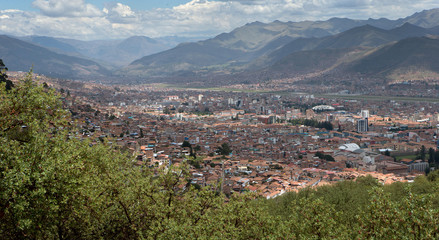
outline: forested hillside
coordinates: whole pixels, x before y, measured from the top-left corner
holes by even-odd
[[[67,110],[63,109],[61,97],[55,90],[35,83],[29,75],[9,90],[5,88],[6,82],[0,84],[0,239],[439,239],[439,201],[438,186],[439,172],[432,172],[428,177],[419,177],[412,183],[396,183],[392,185],[382,186],[371,177],[361,178],[315,189],[307,189],[297,193],[289,193],[271,200],[266,200],[251,193],[237,195],[227,198],[214,186],[198,190],[190,184],[191,178],[187,165],[175,166],[168,168],[152,168],[136,166],[131,156],[125,155],[105,141],[95,142],[80,139]]]

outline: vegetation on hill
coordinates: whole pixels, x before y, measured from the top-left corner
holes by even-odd
[[[62,108],[62,102],[54,90],[34,83],[29,75],[9,90],[5,90],[6,83],[0,83],[0,233],[1,239],[437,239],[439,234],[438,172],[433,172],[427,177],[418,177],[414,183],[396,183],[385,187],[370,177],[360,178],[355,181],[344,181],[331,186],[303,190],[298,193],[289,193],[271,200],[262,199],[255,194],[233,195],[230,200],[217,191],[217,187],[196,189],[190,183],[191,176],[186,165],[176,167],[152,169],[135,165],[132,157],[123,154],[106,143],[84,141],[76,135],[68,112]]]
[[[355,181],[345,181],[329,186],[320,187],[316,189],[308,189],[295,193],[290,193],[266,202],[266,207],[272,216],[282,223],[289,222],[290,226],[286,231],[290,236],[294,236],[298,239],[435,239],[439,238],[438,225],[439,217],[437,189],[438,185],[437,178],[439,172],[433,172],[427,177],[418,177],[414,183],[396,183],[384,186],[371,177],[362,177]]]

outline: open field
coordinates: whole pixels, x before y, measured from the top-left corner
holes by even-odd
[[[394,96],[384,96],[362,95],[350,95],[328,94],[300,93],[295,92],[283,91],[277,91],[258,89],[242,89],[222,87],[199,87],[187,86],[168,84],[154,84],[154,86],[159,88],[182,89],[187,90],[210,91],[238,92],[251,93],[267,93],[283,95],[307,95],[311,94],[317,97],[323,98],[338,99],[354,100],[369,101],[392,101],[390,100],[401,102],[435,102],[439,103],[439,98],[428,98],[416,97]]]
[[[395,156],[396,160],[397,161],[399,162],[400,160],[405,159],[409,159],[416,160],[416,159],[418,155],[402,155],[400,156]]]
[[[222,87],[199,87],[187,86],[168,84],[154,84],[155,87],[160,88],[179,89],[187,90],[206,91],[217,91],[222,92],[220,91],[227,92],[235,92],[254,93],[268,93],[273,91],[265,90],[245,89],[241,89]]]
[[[339,99],[358,100],[379,101],[383,101],[390,100],[408,102],[439,102],[439,98],[429,98],[413,97],[391,96],[384,96],[362,95],[346,95],[324,94],[314,94],[315,97],[334,98]]]

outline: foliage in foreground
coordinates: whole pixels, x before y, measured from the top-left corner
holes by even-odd
[[[439,171],[435,171],[427,177],[423,176],[417,178],[414,183],[395,183],[391,185],[384,186],[371,177],[362,177],[354,181],[344,181],[330,186],[326,186],[315,189],[306,189],[297,193],[290,193],[269,201],[265,201],[264,205],[271,215],[275,217],[277,221],[283,222],[288,221],[293,228],[289,228],[288,234],[294,235],[299,239],[439,239],[439,198],[438,190],[439,182],[436,182]]]
[[[104,143],[92,143],[87,140],[81,140],[74,135],[68,112],[62,109],[62,103],[55,92],[33,82],[30,75],[10,91],[0,86],[0,234],[3,239],[144,239],[172,239],[215,238],[240,239],[262,238],[269,233],[270,224],[265,219],[263,210],[251,207],[256,196],[252,195],[234,197],[227,204],[223,195],[208,189],[195,190],[189,183],[188,166],[166,169],[154,169],[134,166],[132,158],[122,154]]]
[[[196,190],[188,184],[190,176],[186,166],[168,169],[152,169],[134,166],[131,158],[102,143],[96,144],[76,138],[68,116],[55,92],[32,82],[30,76],[8,91],[0,85],[0,235],[2,239],[355,239],[438,239],[439,213],[437,172],[430,173],[428,177],[420,177],[412,184],[399,183],[384,187],[371,178],[361,178],[355,182],[347,181],[314,190],[309,189],[296,193],[290,193],[272,200],[264,200],[253,194],[234,196],[227,201],[223,195],[209,189]]]

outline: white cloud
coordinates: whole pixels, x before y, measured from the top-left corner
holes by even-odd
[[[118,14],[119,16],[124,17],[129,17],[134,16],[134,13],[129,6],[121,4],[122,3],[116,3],[115,7],[112,8],[112,11]]]
[[[408,16],[417,11],[439,7],[439,2],[435,0],[288,0],[195,0],[169,9],[157,9],[146,11],[138,11],[125,4],[115,2],[107,5],[101,10],[83,0],[36,0],[32,3],[40,12],[26,12],[14,10],[0,10],[0,25],[3,32],[15,35],[47,35],[51,36],[86,39],[124,38],[134,35],[143,35],[153,37],[174,35],[189,36],[213,36],[220,33],[230,31],[249,22],[257,21],[266,22],[277,20],[285,21],[324,20],[334,17],[347,17],[355,19],[379,18],[384,17],[392,19]]]
[[[1,10],[2,13],[18,13],[23,12],[21,10],[13,9],[7,9],[5,10]]]
[[[91,4],[86,4],[84,0],[35,0],[32,5],[37,8],[45,15],[52,17],[94,17],[101,16],[102,12],[98,8]]]
[[[113,23],[132,23],[137,20],[136,19],[137,17],[135,12],[127,5],[125,5],[121,3],[115,3],[111,4],[107,4],[103,11],[106,15],[107,19],[111,21]]]

